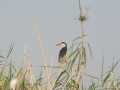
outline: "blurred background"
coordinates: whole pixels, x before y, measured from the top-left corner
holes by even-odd
[[[68,48],[72,45],[72,41],[77,37],[81,37],[81,29],[80,22],[74,18],[78,18],[79,14],[80,14],[78,4],[78,0],[61,0],[63,1],[57,0],[22,0],[18,1],[14,0],[7,1],[9,0],[0,0],[0,13],[1,11],[0,18],[0,43],[1,55],[5,56],[6,58],[12,39],[15,44],[11,55],[9,58],[8,62],[12,61],[12,62],[16,64],[17,68],[21,68],[24,52],[24,46],[26,46],[27,53],[26,54],[27,56],[26,60],[30,59],[32,66],[32,70],[34,74],[34,76],[38,76],[40,72],[41,68],[36,66],[39,66],[44,65],[43,60],[42,54],[40,48],[37,36],[35,31],[34,24],[32,20],[34,19],[36,21],[41,39],[43,47],[47,61],[47,64],[50,65],[50,61],[52,56],[53,56],[53,66],[57,66],[59,65],[58,60],[58,55],[59,51],[61,48],[60,47],[56,47],[56,44],[61,42],[63,41],[67,43],[68,47]],[[87,66],[85,71],[84,72],[90,75],[92,75],[98,77],[100,76],[102,67],[102,60],[104,55],[104,73],[107,72],[112,65],[113,61],[113,57],[114,59],[114,63],[118,61],[120,57],[120,40],[119,42],[120,36],[120,17],[119,19],[120,13],[119,9],[120,7],[120,1],[118,0],[114,1],[110,0],[102,0],[98,1],[94,0],[84,1],[86,0],[81,0],[81,4],[83,9],[83,14],[87,15],[88,19],[84,24],[85,30],[85,34],[89,36],[85,36],[85,42],[88,42],[90,45],[92,50],[94,61],[92,61],[89,52],[87,45],[84,46],[86,46],[87,54]],[[119,71],[118,73],[120,66],[120,62],[115,69],[114,71],[114,75],[116,78],[120,75]],[[52,69],[52,73],[54,74],[57,70]],[[75,42],[79,42],[82,40],[80,39],[79,39]],[[86,7],[89,8],[89,9],[87,13]]]

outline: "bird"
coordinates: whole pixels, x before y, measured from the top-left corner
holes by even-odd
[[[61,46],[62,48],[59,52],[58,61],[59,63],[63,63],[64,61],[66,64],[68,56],[67,51],[67,44],[64,42],[62,42],[56,45],[57,46]]]
[[[18,81],[18,79],[16,77],[14,80],[13,78],[10,82],[10,89],[15,90],[16,85]]]

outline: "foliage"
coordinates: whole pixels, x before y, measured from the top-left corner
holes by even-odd
[[[47,64],[46,59],[42,45],[40,37],[38,30],[37,25],[33,19],[36,32],[42,53],[44,61],[44,65],[40,67],[42,68],[42,69],[38,78],[35,78],[32,72],[32,66],[30,62],[30,59],[26,60],[26,47],[25,45],[24,52],[24,58],[20,69],[17,69],[15,65],[11,62],[8,62],[9,57],[13,51],[14,43],[11,43],[7,56],[5,57],[0,54],[0,63],[2,64],[0,64],[2,68],[0,72],[0,90],[9,90],[10,83],[12,79],[17,78],[18,82],[17,83],[16,90],[120,90],[120,78],[119,76],[116,80],[114,77],[114,70],[117,65],[119,61],[119,59],[114,65],[114,62],[112,66],[108,72],[104,74],[104,55],[103,58],[102,65],[102,69],[101,73],[100,78],[87,74],[83,73],[84,68],[86,68],[87,58],[87,52],[86,50],[88,49],[90,55],[92,60],[93,60],[93,55],[91,47],[89,43],[85,43],[84,41],[85,33],[84,35],[83,21],[87,20],[87,17],[82,14],[82,9],[80,4],[80,0],[78,0],[79,2],[80,15],[78,19],[80,21],[81,25],[82,33],[81,37],[77,37],[77,38],[73,40],[71,47],[69,49],[70,54],[69,54],[67,63],[63,63],[59,65],[61,66],[52,66],[52,60],[51,58],[51,63],[48,67]],[[85,86],[84,83],[84,77],[89,77],[90,79],[90,86]],[[59,69],[59,70],[60,71],[53,75],[51,75],[52,68]],[[9,68],[8,73],[6,73],[6,69]],[[87,44],[88,48],[85,47],[85,44]],[[53,79],[51,78],[54,77]],[[27,62],[27,66],[26,64]]]

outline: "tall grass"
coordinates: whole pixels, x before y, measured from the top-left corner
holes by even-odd
[[[8,55],[5,57],[0,54],[0,59],[4,59],[5,62],[1,61],[1,66],[2,68],[0,72],[0,90],[9,90],[10,88],[10,83],[12,79],[17,78],[18,80],[16,88],[16,90],[120,90],[119,88],[120,86],[120,81],[119,76],[116,80],[114,77],[114,69],[117,65],[119,61],[119,60],[111,66],[110,70],[105,73],[104,72],[104,55],[103,57],[102,66],[101,64],[102,69],[101,73],[100,78],[83,73],[84,68],[86,68],[87,59],[86,58],[86,49],[85,44],[87,44],[91,58],[92,60],[93,58],[92,50],[89,43],[85,43],[85,38],[84,40],[85,35],[84,28],[84,21],[88,19],[87,18],[83,13],[81,5],[80,0],[78,0],[78,2],[80,13],[78,20],[80,21],[81,33],[82,34],[81,37],[78,37],[74,39],[70,48],[69,49],[70,54],[69,54],[67,63],[64,63],[59,66],[52,66],[52,62],[53,58],[52,56],[50,65],[47,65],[46,59],[40,36],[40,34],[39,34],[36,22],[33,20],[34,25],[39,44],[40,44],[40,50],[41,50],[44,62],[44,65],[40,67],[44,69],[40,71],[39,77],[35,78],[32,72],[32,64],[30,63],[30,59],[26,60],[26,45],[24,48],[24,54],[21,67],[20,69],[16,68],[15,64],[13,64],[11,60],[11,62],[6,61],[9,59],[10,54],[11,54],[14,47],[14,43],[11,43],[10,48],[8,52]],[[84,83],[84,76],[90,78],[90,86],[85,86]],[[53,68],[55,68],[59,69],[59,72],[53,75],[52,75],[51,71],[52,73]],[[9,68],[8,73],[9,74],[5,74],[6,70],[6,68]],[[53,77],[54,75],[54,79],[50,79]],[[76,41],[79,40],[80,42]]]
[[[14,78],[17,78],[19,82],[17,83],[16,90],[119,90],[120,81],[119,76],[116,80],[114,77],[114,69],[118,63],[119,61],[119,60],[115,63],[113,63],[113,64],[108,72],[104,73],[104,55],[103,58],[102,65],[102,69],[101,73],[100,78],[94,77],[96,76],[90,76],[92,75],[82,73],[82,77],[78,75],[81,68],[82,64],[83,66],[84,64],[81,59],[81,46],[80,48],[81,42],[77,43],[74,42],[78,39],[80,39],[80,37],[79,37],[74,40],[70,48],[69,49],[70,53],[68,59],[69,59],[67,63],[65,63],[61,66],[55,67],[52,66],[52,58],[50,66],[43,66],[44,69],[45,67],[49,70],[48,71],[47,81],[45,81],[46,78],[42,75],[46,75],[47,72],[44,70],[40,72],[40,76],[37,78],[35,78],[32,72],[32,66],[30,62],[30,59],[26,60],[26,47],[25,45],[24,52],[24,56],[23,62],[20,69],[18,70],[15,65],[11,62],[9,64],[6,60],[10,57],[5,57],[1,55],[1,59],[5,59],[5,64],[0,65],[3,66],[0,73],[0,89],[3,90],[9,90],[10,81]],[[85,76],[91,78],[91,84],[87,89],[83,82],[84,81],[83,76]],[[60,68],[60,70],[56,75],[55,73],[55,77],[53,80],[51,79],[52,75],[51,74],[52,68]],[[11,44],[9,51],[10,53],[8,54],[11,54],[11,50],[13,49],[13,44]],[[9,68],[8,73],[9,74],[5,74],[6,68]],[[90,51],[91,53],[91,49],[89,46]],[[78,81],[77,83],[76,81],[77,79]],[[82,83],[79,82],[81,80]],[[3,63],[2,61],[1,63]],[[79,77],[79,81],[78,79]],[[28,63],[25,63],[26,62]]]

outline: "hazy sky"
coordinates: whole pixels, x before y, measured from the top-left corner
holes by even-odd
[[[36,68],[39,68],[34,65],[43,65],[43,60],[41,51],[39,45],[34,26],[32,19],[34,19],[37,23],[37,24],[39,31],[45,54],[48,64],[49,64],[51,58],[53,55],[53,66],[55,66],[59,65],[58,60],[58,53],[61,48],[60,47],[56,47],[56,44],[63,41],[67,43],[69,48],[71,45],[73,40],[77,37],[81,36],[81,30],[80,23],[79,21],[74,19],[78,16],[79,16],[78,1],[79,0],[18,0],[20,1],[12,0],[0,0],[0,47],[2,50],[1,54],[4,56],[7,56],[8,50],[10,46],[12,39],[14,38],[15,45],[12,53],[8,61],[12,60],[17,66],[19,68],[21,67],[22,63],[24,47],[26,44],[27,50],[27,58],[29,57],[33,66],[33,71],[35,75],[39,73],[39,71],[37,72]],[[88,52],[88,48],[86,44],[87,54],[87,64],[86,73],[87,73],[94,76],[100,77],[103,54],[105,58],[104,68],[105,72],[112,66],[113,58],[115,55],[115,61],[116,63],[118,59],[120,59],[120,25],[120,0],[81,0],[81,2],[84,14],[86,14],[86,10],[85,7],[90,7],[90,8],[87,15],[88,16],[88,20],[84,23],[85,29],[85,33],[89,36],[85,37],[85,41],[90,43],[91,49],[92,47],[94,61],[92,61]],[[120,63],[116,67],[115,71],[115,75],[116,79],[120,74],[118,71],[119,71],[120,67]],[[80,39],[79,38],[78,42],[82,40]]]

